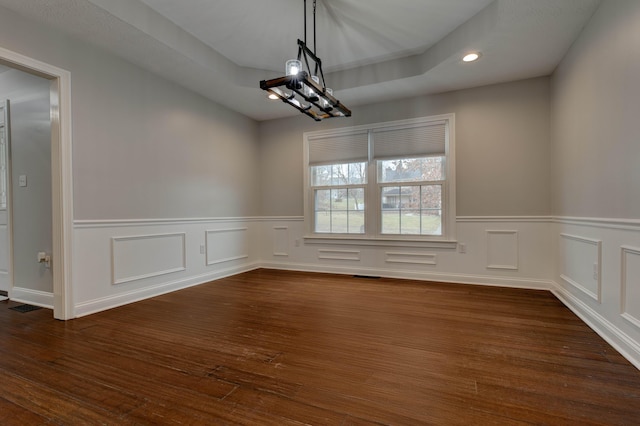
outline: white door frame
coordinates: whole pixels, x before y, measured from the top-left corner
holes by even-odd
[[[73,200],[71,102],[70,72],[0,47],[0,61],[12,67],[50,80],[51,125],[52,129],[51,151],[52,167],[52,221],[53,241],[52,254],[54,318],[62,320],[75,318],[72,293],[72,250],[73,228]]]

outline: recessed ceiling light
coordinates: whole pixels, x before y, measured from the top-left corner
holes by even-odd
[[[279,99],[278,96],[277,96],[274,94],[269,94],[268,97],[268,99],[272,100],[276,100]]]
[[[466,62],[472,62],[477,60],[480,56],[480,54],[476,52],[466,54],[463,58],[463,61]]]

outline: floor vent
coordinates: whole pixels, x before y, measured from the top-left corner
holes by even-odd
[[[21,304],[23,305],[19,305],[9,308],[9,309],[17,311],[23,313],[41,309],[41,307],[25,304]]]
[[[380,277],[381,276],[377,276],[359,275],[355,275],[352,277],[356,278],[369,279],[379,279]]]

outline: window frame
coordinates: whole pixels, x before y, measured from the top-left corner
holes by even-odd
[[[304,202],[305,243],[330,244],[380,245],[402,247],[420,247],[455,248],[457,243],[455,221],[456,217],[455,150],[455,113],[404,120],[386,122],[328,130],[305,132],[303,136]],[[422,125],[434,125],[440,123],[445,125],[445,162],[444,181],[437,181],[442,184],[442,235],[382,234],[382,201],[381,188],[388,186],[408,186],[420,184],[425,181],[385,183],[378,180],[378,160],[373,157],[373,133],[384,129],[416,127]],[[314,191],[319,188],[311,185],[311,166],[309,162],[309,141],[314,139],[346,136],[364,131],[368,132],[367,184],[357,186],[364,186],[365,210],[365,234],[314,233],[315,226]],[[397,158],[415,158],[421,156],[400,156]]]

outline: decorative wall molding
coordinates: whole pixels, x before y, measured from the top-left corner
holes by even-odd
[[[554,223],[569,224],[602,228],[619,229],[633,231],[640,231],[640,219],[627,219],[607,218],[585,217],[576,217],[558,216],[553,218]]]
[[[158,234],[112,237],[111,242],[112,285],[121,284],[169,274],[186,270],[186,233],[167,233],[165,234]]]
[[[273,255],[285,257],[289,256],[288,250],[289,250],[289,226],[273,226]]]
[[[76,220],[73,222],[76,229],[89,228],[96,228],[123,227],[132,226],[136,227],[145,226],[170,225],[178,225],[202,223],[249,222],[282,221],[303,221],[303,217],[295,216],[288,217],[282,216],[276,217],[216,217],[194,218],[157,218],[135,219],[121,219],[103,220],[99,219],[83,220]]]
[[[404,252],[385,252],[386,256],[385,263],[402,263],[406,264],[427,265],[437,265],[437,255],[434,253],[426,253]]]
[[[208,230],[205,231],[205,249],[206,265],[208,266],[249,258],[247,247],[247,227],[239,227],[235,228],[228,228]],[[242,233],[243,235],[240,240],[233,237],[238,233]]]
[[[457,241],[445,240],[430,240],[422,239],[400,238],[395,239],[389,238],[372,238],[351,236],[347,237],[341,236],[326,236],[306,235],[303,237],[305,244],[322,245],[360,246],[363,247],[388,247],[411,248],[433,248],[455,250],[457,246]]]
[[[325,249],[318,249],[318,259],[327,260],[335,260],[356,261],[360,261],[360,251],[354,250],[347,250]]]
[[[477,222],[486,223],[490,222],[509,223],[517,222],[530,223],[550,223],[554,220],[552,216],[458,216],[455,222],[462,223],[479,223]]]
[[[493,269],[512,270],[517,271],[519,267],[519,253],[518,230],[486,230],[487,262],[487,269]]]
[[[560,278],[596,301],[600,303],[602,290],[601,282],[601,278],[602,241],[563,233],[560,233],[560,239],[559,256]]]
[[[621,281],[621,316],[640,330],[640,284],[638,280],[640,277],[640,248],[625,246],[621,246],[621,269],[620,273]]]
[[[74,233],[78,259],[74,264],[74,282],[91,282],[91,288],[79,287],[74,316],[81,316],[258,268],[387,277],[391,278],[433,281],[546,290],[553,290],[562,302],[574,311],[579,310],[581,318],[631,361],[640,367],[640,341],[637,337],[637,303],[633,291],[637,279],[636,260],[640,235],[606,229],[639,230],[630,221],[622,228],[619,221],[588,220],[578,223],[545,216],[459,217],[458,239],[467,244],[467,253],[458,253],[453,242],[453,249],[415,247],[400,241],[398,246],[381,246],[362,244],[342,245],[333,240],[304,239],[304,219],[299,216],[286,217],[203,218],[197,219],[114,221],[76,221]],[[124,286],[112,286],[110,276],[109,242],[114,235],[146,234],[186,233],[186,271],[133,282]],[[600,245],[608,250],[605,257],[608,263],[597,272],[605,288],[606,303],[596,304],[593,296],[581,291],[573,291],[551,267],[540,268],[540,265],[552,265],[555,257],[558,261],[557,267],[562,268],[560,245],[554,246],[553,241],[568,241],[577,238],[591,253],[578,269],[592,277],[592,254],[600,266]],[[515,266],[514,260],[499,260],[501,253],[488,253],[489,246],[510,247],[515,238],[518,246],[517,270],[486,269],[486,265]],[[627,270],[625,299],[618,296],[619,272]],[[208,236],[211,240],[208,254],[200,254],[199,247]],[[507,239],[488,242],[488,231],[507,232],[489,234]],[[618,257],[623,244],[627,254],[626,267]],[[238,258],[236,262],[206,263],[211,261]],[[592,293],[598,298],[601,291],[599,283]],[[596,235],[599,239],[575,237],[581,234],[591,236]],[[213,255],[211,244],[216,244],[220,251]],[[577,223],[586,226],[583,232],[577,229]],[[559,236],[565,229],[567,238]],[[296,239],[304,244],[293,244]],[[581,278],[565,274],[569,278]]]

